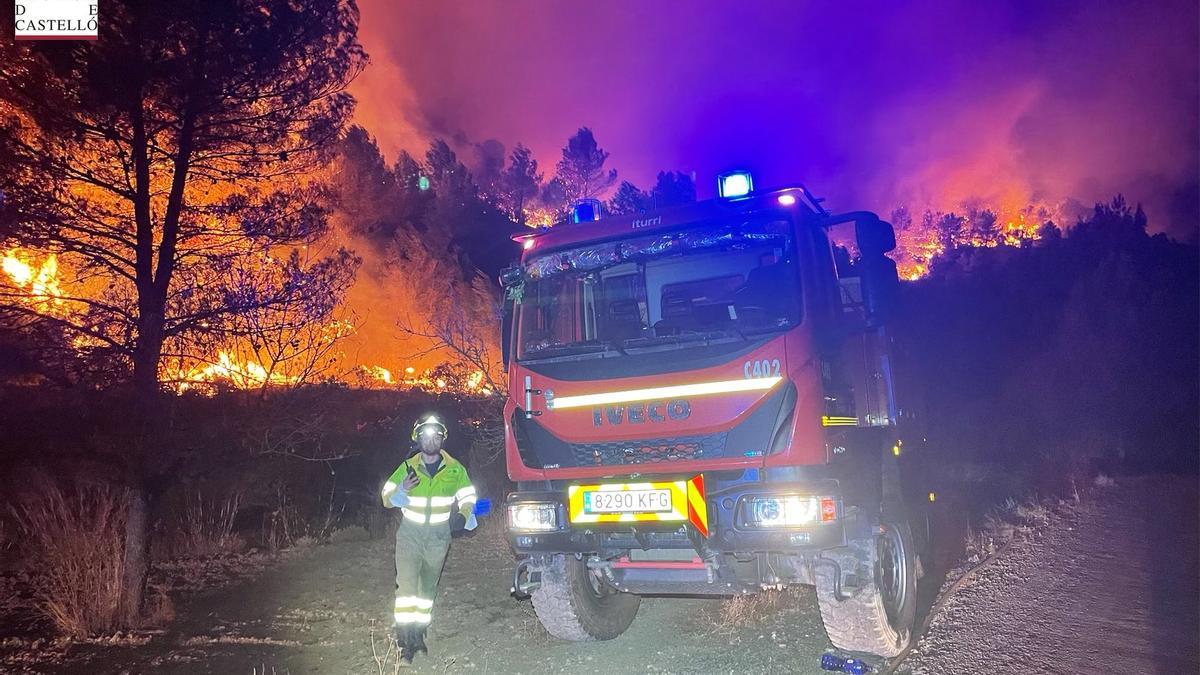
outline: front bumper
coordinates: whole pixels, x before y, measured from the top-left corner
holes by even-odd
[[[549,502],[557,505],[557,528],[550,531],[509,530],[508,537],[516,554],[565,553],[595,554],[601,558],[615,557],[632,550],[693,549],[700,558],[717,554],[748,554],[758,552],[804,552],[844,546],[847,540],[847,530],[856,530],[856,513],[843,507],[837,495],[837,482],[825,480],[781,485],[757,483],[740,484],[709,493],[706,498],[709,534],[706,538],[689,523],[569,523],[565,493],[557,491],[513,493],[506,502],[506,506],[519,502]],[[767,494],[781,491],[834,497],[837,501],[837,518],[833,521],[792,528],[760,529],[739,526],[736,518],[739,505],[751,495]]]

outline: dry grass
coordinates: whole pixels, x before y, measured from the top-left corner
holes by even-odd
[[[395,675],[404,667],[400,652],[397,648],[388,629],[380,629],[373,625],[370,630],[370,641],[372,656],[378,675]]]
[[[241,502],[241,494],[236,492],[222,499],[205,500],[202,494],[196,493],[193,498],[189,498],[186,505],[181,530],[189,554],[193,556],[206,556],[227,553],[236,553],[245,549],[245,542],[240,536],[233,533],[234,520]]]
[[[715,627],[726,628],[759,624],[762,618],[775,612],[787,605],[798,602],[795,596],[787,591],[773,590],[765,590],[757,593],[737,595],[723,599],[717,609],[709,618]]]
[[[242,552],[246,547],[246,542],[241,536],[233,532],[234,522],[241,504],[241,493],[235,492],[223,497],[207,497],[198,491],[187,495],[177,516],[173,520],[173,526],[160,533],[158,545],[163,558],[196,558]]]
[[[1046,504],[1033,496],[1022,500],[1010,498],[987,514],[981,528],[968,530],[965,542],[967,562],[974,564],[989,558],[1002,546],[1012,540],[1019,534],[1023,535],[1049,524],[1053,512]]]
[[[82,486],[68,492],[47,482],[33,498],[13,509],[23,542],[38,571],[31,579],[37,607],[63,635],[81,637],[111,632],[132,623],[122,616],[120,601],[123,589],[123,549],[126,501],[124,492],[108,486]]]

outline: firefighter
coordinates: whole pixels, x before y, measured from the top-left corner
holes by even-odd
[[[428,652],[424,642],[425,632],[430,623],[438,582],[453,532],[476,528],[474,507],[477,497],[464,466],[443,449],[447,436],[447,427],[433,414],[417,419],[410,435],[419,451],[399,466],[382,488],[382,501],[386,508],[401,508],[403,518],[397,530],[395,551],[396,577],[393,636],[403,658],[410,663],[417,650]]]

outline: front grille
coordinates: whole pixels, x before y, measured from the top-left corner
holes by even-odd
[[[728,432],[691,436],[590,443],[571,443],[570,447],[578,466],[597,465],[624,465],[715,458],[722,456],[725,448]]]
[[[692,550],[692,543],[685,532],[681,532],[679,527],[671,531],[655,531],[651,528],[656,524],[650,523],[650,528],[639,526],[641,540],[629,530],[620,530],[600,533],[600,545],[605,548],[646,549],[685,549]],[[668,525],[664,523],[658,526]]]

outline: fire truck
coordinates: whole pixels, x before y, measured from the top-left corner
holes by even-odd
[[[893,227],[870,212],[831,213],[803,186],[756,191],[749,172],[722,174],[718,199],[606,218],[598,201],[578,203],[570,223],[517,235],[522,258],[500,276],[506,299],[502,331],[510,393],[505,407],[507,471],[517,488],[505,501],[509,541],[517,555],[513,594],[529,596],[545,630],[565,640],[607,640],[628,630],[644,595],[736,595],[796,585],[815,585],[821,616],[832,643],[841,649],[893,656],[906,648],[913,630],[918,569],[911,503],[902,479],[904,452],[893,385],[893,358],[888,326],[899,285],[895,263],[885,255],[896,247]]]

